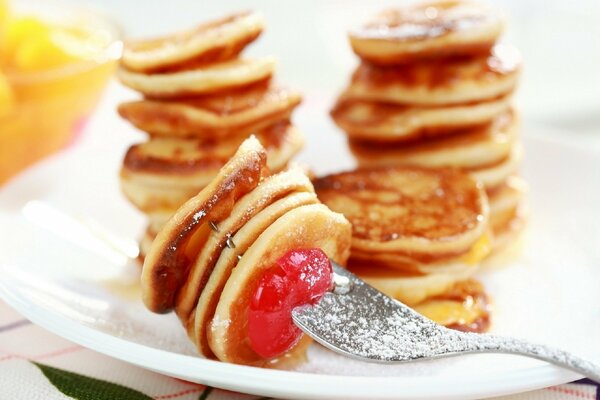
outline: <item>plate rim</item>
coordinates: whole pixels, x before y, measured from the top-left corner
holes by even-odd
[[[482,398],[513,394],[564,383],[578,379],[580,375],[549,364],[541,363],[504,373],[499,377],[489,373],[452,376],[453,382],[441,381],[439,385],[431,385],[431,378],[426,376],[403,376],[377,377],[346,375],[330,375],[291,371],[271,370],[225,363],[171,352],[136,343],[95,329],[58,313],[32,304],[22,295],[11,289],[5,274],[0,274],[0,298],[33,323],[55,334],[89,349],[137,366],[163,374],[226,389],[260,395],[291,398],[316,398],[341,399],[373,397],[384,399],[449,399]],[[60,163],[65,158],[78,157],[80,148],[92,149],[83,143],[60,152],[31,166],[5,183],[0,190],[0,196],[5,194],[29,179],[36,179],[36,173],[45,167]],[[530,132],[522,139],[562,147],[595,159],[596,151],[558,137]],[[168,365],[170,361],[184,366],[179,374],[156,365],[158,357],[167,360],[158,365]],[[543,125],[535,124],[538,129],[549,129]],[[500,382],[511,382],[510,386],[503,386]],[[9,265],[0,265],[1,271]],[[4,215],[14,215],[11,210]]]
[[[577,374],[543,362],[538,364],[513,370],[502,374],[501,380],[514,383],[509,387],[502,387],[497,376],[488,373],[453,376],[452,386],[443,381],[433,387],[429,376],[394,376],[380,377],[345,375],[330,375],[260,368],[233,364],[176,353],[133,342],[95,329],[52,310],[31,303],[10,285],[11,279],[2,274],[0,278],[0,298],[31,322],[57,335],[84,347],[125,362],[162,374],[216,387],[250,394],[289,398],[358,399],[375,396],[381,399],[450,399],[483,398],[513,394],[569,382],[582,377]],[[158,366],[176,364],[179,371]],[[397,393],[402,388],[402,395]]]

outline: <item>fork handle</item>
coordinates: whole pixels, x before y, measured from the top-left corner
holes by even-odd
[[[461,335],[466,350],[470,352],[488,352],[514,354],[535,358],[574,371],[600,383],[600,366],[570,353],[559,349],[544,345],[536,344],[523,340],[514,338],[483,334],[471,334],[467,333]]]

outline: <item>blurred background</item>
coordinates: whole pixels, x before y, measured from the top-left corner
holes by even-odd
[[[98,65],[81,67],[81,60],[66,59],[61,48],[55,48],[36,21],[24,21],[11,33],[3,35],[18,43],[20,67],[15,75],[5,54],[0,67],[0,184],[18,171],[40,158],[72,143],[85,126],[101,93],[104,100],[94,116],[104,130],[119,134],[136,131],[116,115],[115,107],[121,100],[138,97],[114,81],[103,91],[106,80],[113,71],[118,48],[102,49],[103,42],[117,38],[147,38],[193,27],[204,21],[235,11],[250,9],[261,10],[266,16],[267,28],[263,35],[244,52],[248,55],[274,55],[279,59],[276,77],[285,85],[300,89],[304,94],[304,102],[295,118],[298,125],[307,134],[327,139],[328,143],[310,141],[303,154],[308,162],[316,147],[328,145],[343,146],[342,136],[331,139],[323,131],[336,130],[326,113],[358,62],[347,41],[346,32],[380,10],[403,1],[315,0],[292,1],[258,0],[251,2],[239,0],[216,1],[200,0],[0,0],[0,26],[11,30],[10,13],[24,10],[58,17],[68,9],[82,9],[82,13],[68,16],[92,33],[94,24],[109,24],[94,31],[105,33],[106,37],[81,37],[91,48],[81,48],[78,37],[89,33],[66,32],[61,45],[86,59],[98,52],[105,58]],[[548,1],[498,0],[491,3],[506,14],[508,23],[503,39],[518,46],[524,56],[525,67],[516,99],[524,120],[524,135],[534,133],[566,139],[571,144],[600,152],[600,44],[600,0]],[[45,73],[55,64],[61,66],[51,74]],[[98,19],[95,10],[107,17]],[[112,63],[101,64],[112,56]]]
[[[380,9],[397,4],[402,1],[312,0],[295,1],[257,0],[251,2],[236,0],[219,1],[159,0],[80,0],[80,2],[105,10],[119,20],[130,37],[141,37],[160,34],[191,26],[229,11],[252,8],[263,11],[266,16],[268,30],[249,48],[249,54],[275,54],[280,60],[278,74],[282,82],[288,82],[303,90],[320,89],[328,93],[342,87],[358,60],[351,51],[345,36],[346,31]],[[525,60],[525,70],[517,97],[526,120],[543,123],[583,135],[599,137],[594,143],[600,150],[600,0],[549,0],[543,1],[525,0],[498,0],[489,2],[502,10],[509,16],[505,38],[521,49]]]

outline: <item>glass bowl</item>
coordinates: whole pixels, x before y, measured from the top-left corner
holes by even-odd
[[[65,2],[53,0],[18,0],[11,2],[11,12],[18,16],[34,16],[55,26],[78,28],[85,32],[81,44],[94,44],[92,53],[88,57],[58,67],[30,72],[3,71],[12,90],[14,100],[11,107],[0,115],[0,185],[22,169],[42,158],[68,145],[80,133],[114,71],[122,49],[122,33],[120,27],[108,17],[96,11]]]

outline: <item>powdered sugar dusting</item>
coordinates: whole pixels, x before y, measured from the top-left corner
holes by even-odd
[[[540,359],[574,370],[594,379],[600,379],[600,367],[564,351],[523,341],[518,339],[459,332],[447,329],[425,318],[406,306],[382,294],[342,268],[334,266],[335,273],[349,278],[352,283],[351,291],[347,294],[327,293],[317,305],[305,306],[292,310],[295,323],[316,340],[326,347],[351,357],[382,362],[397,362],[424,359],[460,353],[489,352],[521,354]]]

